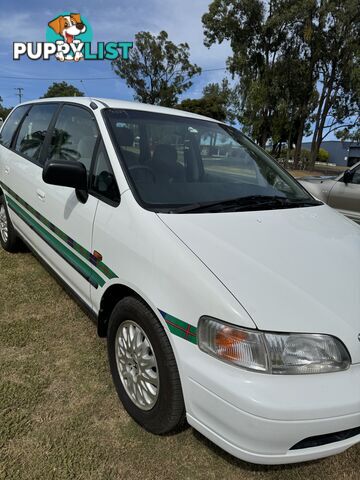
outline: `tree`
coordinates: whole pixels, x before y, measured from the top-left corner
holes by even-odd
[[[149,32],[140,32],[135,35],[135,47],[130,50],[128,59],[119,58],[112,63],[115,73],[125,80],[127,85],[135,91],[134,99],[146,103],[170,107],[176,105],[179,96],[191,87],[193,77],[202,71],[196,64],[190,63],[190,56],[189,45],[185,43],[175,44],[169,40],[167,32],[161,31],[156,37]]]
[[[2,105],[3,101],[2,97],[0,97],[0,118],[3,120],[5,120],[7,116],[8,116],[12,109],[12,107],[7,108]]]
[[[341,128],[350,130],[359,126],[360,76],[360,46],[359,42],[360,28],[360,5],[358,0],[344,0],[340,3],[333,0],[317,2],[317,24],[313,26],[314,31],[319,47],[319,55],[317,61],[316,68],[320,85],[318,103],[312,118],[314,122],[314,129],[311,148],[311,160],[314,165],[322,141],[331,133]]]
[[[305,59],[299,59],[301,44],[299,34],[301,22],[297,8],[293,8],[294,3],[303,3],[307,0],[274,0],[266,2],[262,0],[213,0],[209,7],[209,11],[203,17],[205,44],[209,47],[216,42],[230,41],[233,53],[228,59],[228,68],[233,75],[239,76],[239,82],[235,89],[238,100],[237,104],[238,120],[243,124],[244,128],[261,146],[265,146],[268,139],[273,138],[273,146],[288,141],[290,150],[299,130],[305,127],[305,121],[299,117],[306,115],[301,111],[304,96],[311,96],[314,85],[314,80],[304,85],[307,76]]]
[[[41,98],[64,97],[80,97],[85,96],[83,92],[79,90],[74,86],[64,81],[62,82],[55,82],[51,85],[49,87],[45,94]]]
[[[295,163],[299,157],[303,135],[313,124],[313,137],[310,161],[315,162],[321,142],[329,133],[340,128],[355,128],[359,113],[360,67],[359,53],[360,5],[358,0],[346,0],[342,2],[330,0],[213,0],[203,18],[205,37],[205,44],[209,47],[216,42],[230,41],[233,53],[228,60],[228,70],[239,77],[238,92],[238,119],[254,139],[263,147],[269,138],[273,138],[273,144],[284,142],[287,138],[289,148],[296,144]]]
[[[203,96],[210,101],[218,102],[222,107],[225,114],[224,119],[233,124],[236,117],[234,110],[235,99],[233,90],[231,87],[228,79],[224,78],[220,83],[210,83],[204,87],[203,92]]]
[[[226,118],[226,111],[225,113],[221,104],[214,102],[208,98],[203,97],[199,99],[184,99],[181,103],[176,106],[177,109],[186,111],[197,114],[206,116],[223,122]]]
[[[211,83],[205,86],[203,90],[203,96],[198,99],[184,99],[181,103],[176,106],[176,108],[198,114],[210,117],[220,121],[224,121],[227,120],[231,122],[233,118],[230,106],[232,92],[227,79],[223,79],[222,84],[215,83]]]
[[[338,130],[335,134],[336,137],[341,141],[349,141],[357,143],[360,143],[360,121],[359,119],[352,130],[347,127],[342,130]]]

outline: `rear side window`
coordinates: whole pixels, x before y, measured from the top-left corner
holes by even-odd
[[[11,146],[12,139],[16,131],[18,126],[22,119],[25,113],[29,108],[28,104],[17,108],[12,112],[3,127],[1,131],[0,140],[0,144],[8,148]]]
[[[26,116],[22,124],[16,141],[15,150],[21,154],[36,162],[39,162],[41,151],[49,125],[54,114],[59,105],[56,104],[40,104],[32,106],[29,112]]]
[[[102,140],[96,156],[91,185],[91,190],[102,199],[107,199],[113,204],[119,204],[120,200],[120,195],[116,180]]]
[[[91,113],[85,109],[80,107],[69,105],[64,105],[57,119],[54,130],[51,142],[49,159],[58,160],[67,160],[78,161],[84,164],[88,173],[90,170],[93,154],[98,135],[98,131],[95,119]]]

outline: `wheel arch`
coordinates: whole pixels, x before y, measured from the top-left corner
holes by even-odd
[[[114,284],[107,288],[103,295],[101,299],[99,312],[98,317],[98,335],[101,337],[107,337],[107,329],[110,316],[116,304],[125,297],[130,296],[136,298],[146,305],[151,311],[155,311],[154,310],[139,293],[134,290],[128,286],[123,284]]]

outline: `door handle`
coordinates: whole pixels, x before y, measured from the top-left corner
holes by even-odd
[[[7,176],[10,172],[10,169],[7,165],[4,170],[4,172]]]
[[[36,192],[38,197],[41,201],[45,201],[45,197],[46,197],[45,193],[39,189]]]

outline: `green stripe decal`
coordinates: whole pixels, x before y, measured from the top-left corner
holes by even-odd
[[[197,328],[165,312],[160,310],[161,315],[163,316],[171,333],[184,339],[189,341],[194,344],[197,344]]]
[[[71,265],[85,278],[93,285],[96,287],[100,285],[102,287],[105,283],[104,279],[100,276],[89,266],[85,263],[70,250],[46,230],[37,222],[10,197],[6,196],[7,203],[12,210],[26,223],[47,243]]]
[[[16,202],[6,194],[6,200],[8,205],[23,221],[80,274],[96,288],[104,286],[106,282],[92,267],[84,262],[69,249],[71,248],[104,274],[108,279],[119,278],[107,265],[98,261],[92,254],[44,217],[8,187],[0,181],[0,185],[13,197],[15,198]],[[160,310],[161,314],[165,320],[170,332],[175,335],[197,345],[197,328],[165,312]],[[51,233],[38,223],[38,220],[51,231]],[[64,245],[53,235],[55,235],[68,245]],[[30,212],[33,217],[27,213]],[[22,208],[23,206],[27,211]]]
[[[35,217],[39,221],[49,229],[53,233],[59,238],[65,242],[70,247],[89,262],[109,279],[119,278],[106,264],[105,264],[92,255],[92,253],[87,250],[70,237],[60,229],[53,224],[47,219],[43,216],[8,187],[0,181],[0,185],[21,205]]]

